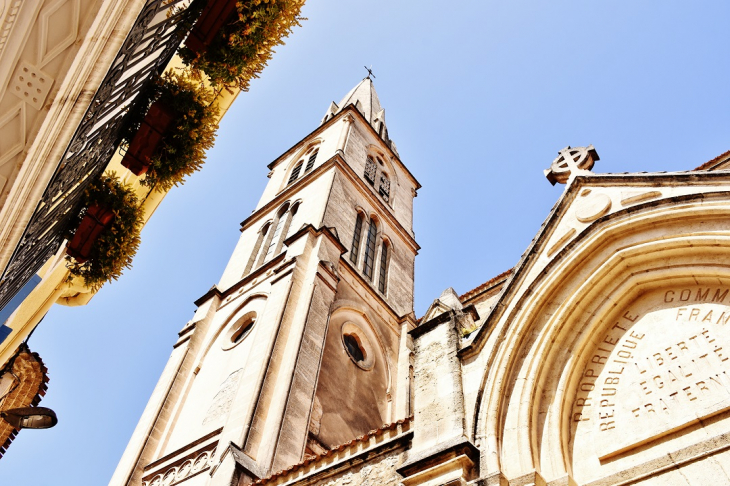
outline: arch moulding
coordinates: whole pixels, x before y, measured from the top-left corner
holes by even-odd
[[[510,480],[537,472],[548,482],[569,478],[581,485],[618,475],[638,475],[642,465],[668,454],[697,444],[704,436],[730,432],[730,422],[721,420],[730,413],[730,391],[706,391],[683,376],[672,386],[687,385],[700,400],[691,400],[687,413],[662,410],[667,415],[655,420],[645,405],[650,402],[658,415],[660,405],[646,400],[647,384],[641,370],[651,374],[649,358],[679,342],[688,342],[692,335],[727,343],[730,358],[730,332],[715,323],[723,311],[730,317],[730,292],[722,301],[714,300],[717,290],[730,289],[730,206],[724,194],[643,206],[639,211],[633,207],[598,220],[529,281],[523,281],[511,301],[498,303],[506,308],[487,340],[499,344],[480,350],[487,354],[474,417],[474,435],[482,448],[481,477],[500,473]],[[652,389],[655,396],[670,390],[671,376],[664,373]],[[696,304],[698,319],[714,311],[706,325],[686,319],[694,312],[689,304]],[[693,353],[683,357],[673,350],[679,364],[697,361]],[[727,365],[730,378],[730,360],[715,363],[721,367]],[[713,417],[714,423],[705,425],[704,417]],[[625,364],[615,362],[623,357]]]

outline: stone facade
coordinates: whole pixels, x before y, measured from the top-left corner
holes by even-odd
[[[418,321],[413,316],[413,271],[418,248],[412,228],[412,203],[419,185],[401,161],[385,126],[385,114],[368,77],[338,104],[332,104],[320,126],[270,165],[270,181],[254,213],[242,223],[242,236],[219,283],[198,300],[195,317],[183,326],[167,366],[112,481],[113,485],[414,485],[647,485],[730,484],[730,275],[726,264],[730,235],[730,152],[694,171],[669,174],[598,174],[589,171],[599,158],[594,148],[566,148],[546,174],[551,182],[566,183],[565,190],[520,261],[512,269],[461,296],[448,288]]]

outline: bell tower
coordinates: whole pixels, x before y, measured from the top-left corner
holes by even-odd
[[[248,484],[355,438],[371,430],[411,415],[411,343],[407,332],[416,326],[413,311],[414,260],[419,248],[412,229],[413,200],[420,185],[400,159],[385,122],[385,114],[371,80],[367,76],[338,103],[331,104],[319,126],[270,164],[269,182],[254,212],[241,223],[241,236],[219,282],[194,303],[198,306],[193,318],[182,327],[169,360],[112,479],[111,484],[156,486],[176,482],[187,486]]]

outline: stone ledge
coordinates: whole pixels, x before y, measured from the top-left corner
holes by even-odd
[[[395,470],[404,477],[412,476],[422,471],[432,467],[440,463],[445,462],[459,456],[466,455],[474,464],[477,469],[479,464],[480,452],[476,446],[464,436],[460,436],[415,454],[409,452],[404,463]]]

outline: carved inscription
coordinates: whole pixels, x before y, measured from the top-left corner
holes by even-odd
[[[222,384],[219,390],[215,396],[209,408],[203,421],[204,426],[224,416],[229,412],[238,387],[239,381],[242,375],[242,368],[230,374]]]
[[[687,426],[703,418],[730,408],[730,305],[730,289],[697,287],[664,290],[642,298],[623,311],[610,327],[597,337],[590,357],[583,371],[572,407],[571,420],[575,433],[592,431],[600,457],[606,457]]]

